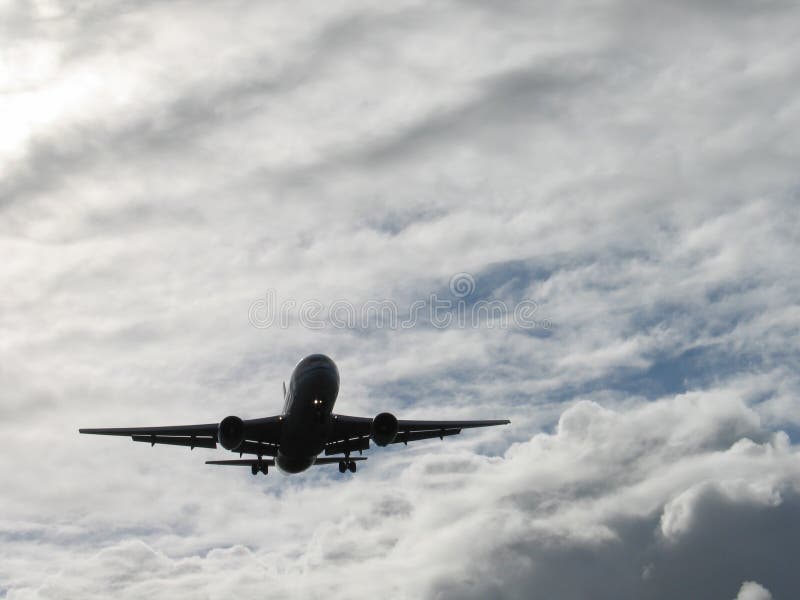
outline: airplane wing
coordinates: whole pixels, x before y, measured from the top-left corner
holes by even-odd
[[[219,423],[208,424],[152,427],[80,429],[81,434],[108,435],[130,437],[133,441],[159,444],[216,449]],[[402,443],[457,435],[464,429],[509,424],[510,420],[471,420],[467,421],[445,420],[398,420],[397,434],[390,443]],[[373,418],[342,415],[333,415],[332,430],[324,450],[325,455],[345,454],[369,449]],[[280,439],[281,416],[274,416],[260,419],[244,420],[245,439],[235,452],[263,456],[276,456]],[[223,463],[252,465],[252,461],[245,463]],[[216,462],[209,464],[224,464]]]
[[[218,423],[207,424],[151,427],[117,428],[82,428],[78,431],[83,434],[106,435],[130,437],[133,441],[150,443],[152,445],[161,444],[191,447],[217,448]],[[260,419],[244,420],[245,440],[237,450],[242,453],[272,456],[276,454],[280,436],[281,416],[274,416]]]
[[[469,420],[465,421],[449,420],[398,420],[398,429],[397,434],[391,443],[407,443],[413,441],[438,438],[459,434],[464,429],[509,424],[509,420]],[[356,451],[362,451],[369,448],[369,439],[371,434],[372,418],[343,415],[333,415],[333,426],[325,450],[325,455]]]

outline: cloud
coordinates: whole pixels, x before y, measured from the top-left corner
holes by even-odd
[[[365,593],[388,593],[402,597],[528,597],[532,588],[547,596],[667,598],[683,593],[734,597],[743,574],[759,579],[782,598],[799,584],[790,565],[796,553],[800,492],[796,485],[799,466],[797,450],[783,433],[770,434],[761,427],[755,414],[732,397],[660,399],[632,410],[614,411],[584,401],[564,411],[553,434],[538,434],[495,458],[476,456],[465,448],[447,446],[433,455],[422,449],[372,456],[383,463],[379,469],[365,469],[349,482],[334,482],[329,474],[294,486],[277,479],[259,493],[240,476],[195,476],[194,487],[230,482],[208,497],[225,501],[187,502],[182,483],[160,493],[179,505],[166,529],[136,532],[136,527],[146,527],[150,515],[166,514],[161,506],[131,512],[133,529],[95,554],[81,532],[95,531],[106,515],[122,515],[123,505],[95,510],[72,534],[77,555],[36,585],[13,587],[7,597],[67,598],[79,591],[90,596],[113,590],[125,597],[143,593],[161,596],[203,589],[211,597],[232,591],[248,595],[267,588],[277,597],[346,597],[354,594],[352,578],[342,579],[341,572],[358,573],[358,589]],[[134,502],[158,471],[151,471],[136,486],[118,491]],[[59,545],[51,532],[42,532],[35,547]],[[703,416],[689,407],[702,400],[711,408]]]
[[[186,594],[298,597],[529,597],[532,590],[557,598],[737,597],[762,585],[778,598],[789,597],[798,584],[789,560],[797,555],[798,295],[796,212],[799,115],[796,106],[798,8],[792,3],[681,3],[653,7],[613,0],[594,5],[510,3],[501,12],[475,2],[313,5],[271,5],[55,2],[1,5],[0,184],[0,433],[5,445],[0,468],[6,491],[0,499],[0,589],[8,598]],[[343,377],[337,411],[368,415],[391,409],[401,417],[512,418],[512,427],[471,432],[447,441],[373,452],[354,478],[320,469],[289,479],[202,467],[210,452],[77,437],[77,427],[210,422],[232,413],[254,418],[279,411],[281,382],[302,355],[320,350],[335,357]],[[251,327],[247,310],[271,288],[283,300],[392,300],[402,307],[435,294],[448,296],[450,277],[464,271],[476,280],[468,302],[533,300],[548,329],[470,327],[356,328]]]
[[[747,581],[743,583],[738,595],[737,595],[736,600],[771,600],[772,596],[768,590],[756,582],[751,581]]]

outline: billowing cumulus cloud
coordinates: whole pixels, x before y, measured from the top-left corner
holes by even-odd
[[[204,596],[475,598],[788,598],[799,585],[793,563],[800,537],[798,324],[797,205],[800,115],[796,98],[799,12],[792,2],[681,2],[660,6],[613,0],[592,4],[509,3],[501,9],[473,2],[368,4],[96,3],[55,1],[0,4],[0,284],[0,433],[6,448],[0,457],[0,598]],[[367,416],[388,409],[405,418],[512,418],[512,426],[468,433],[453,439],[373,451],[354,477],[319,467],[301,476],[265,478],[201,464],[212,453],[77,436],[77,427],[211,422],[231,413],[254,418],[279,411],[281,384],[299,357],[318,350],[333,356],[343,376],[337,411]],[[389,327],[375,319],[341,328],[324,312],[320,328],[308,327],[298,308],[304,301],[357,307],[389,301],[401,320],[434,297],[477,307],[530,305],[535,326],[485,319],[474,326],[420,312],[411,327]],[[290,306],[285,325],[253,326],[253,306]],[[458,272],[472,277],[465,297],[450,282]]]
[[[73,532],[17,531],[19,545],[69,543],[83,555],[37,584],[11,592],[9,597],[71,597],[79,593],[184,594],[200,588],[213,598],[235,589],[249,596],[267,588],[273,596],[349,597],[355,593],[386,594],[397,597],[530,597],[531,589],[547,597],[581,598],[590,590],[593,597],[669,598],[684,594],[734,598],[744,574],[768,582],[779,598],[790,594],[800,582],[791,566],[797,548],[800,458],[784,432],[768,433],[751,410],[735,397],[702,393],[659,400],[629,410],[614,411],[590,402],[580,402],[563,412],[552,434],[542,433],[525,442],[514,444],[500,457],[479,456],[464,448],[446,448],[432,454],[423,449],[379,457],[382,464],[343,484],[330,477],[270,491],[267,498],[240,476],[220,481],[227,489],[200,502],[179,484],[162,493],[182,505],[175,515],[155,506],[136,510],[174,521],[167,525],[141,522],[122,532],[105,531],[100,522],[110,513],[128,512],[122,507],[104,509],[102,514],[85,515]],[[98,552],[94,535],[107,540]],[[755,593],[749,583],[739,596]],[[703,415],[696,409],[700,402],[708,406]],[[224,508],[213,500],[226,498]]]
[[[748,581],[743,583],[738,595],[737,595],[736,600],[772,600],[772,595],[765,588],[756,582]]]

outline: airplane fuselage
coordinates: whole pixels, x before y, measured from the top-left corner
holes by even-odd
[[[305,470],[313,465],[317,457],[323,450],[331,429],[331,415],[339,390],[339,372],[333,360],[323,354],[313,354],[300,361],[292,373],[287,391],[283,410],[280,442],[275,461],[276,466],[286,473],[297,473]]]

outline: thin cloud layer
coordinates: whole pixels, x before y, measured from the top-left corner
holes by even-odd
[[[405,597],[786,598],[799,586],[791,561],[798,551],[798,331],[797,138],[798,10],[794,3],[551,4],[402,3],[381,9],[364,3],[271,5],[50,2],[0,4],[3,58],[0,64],[0,283],[0,434],[6,445],[0,464],[6,492],[0,498],[0,598],[266,594],[272,597]],[[354,478],[320,468],[300,476],[259,478],[201,464],[210,453],[77,437],[77,427],[210,422],[231,414],[254,418],[279,411],[281,382],[304,353],[330,353],[342,371],[339,412],[370,415],[388,409],[404,417],[512,418],[512,426],[440,442],[374,452]],[[250,306],[274,289],[281,299],[364,302],[389,298],[400,306],[450,293],[450,277],[466,271],[477,283],[467,302],[533,300],[548,328],[434,326],[424,319],[410,329],[279,326],[257,329],[248,320]]]

